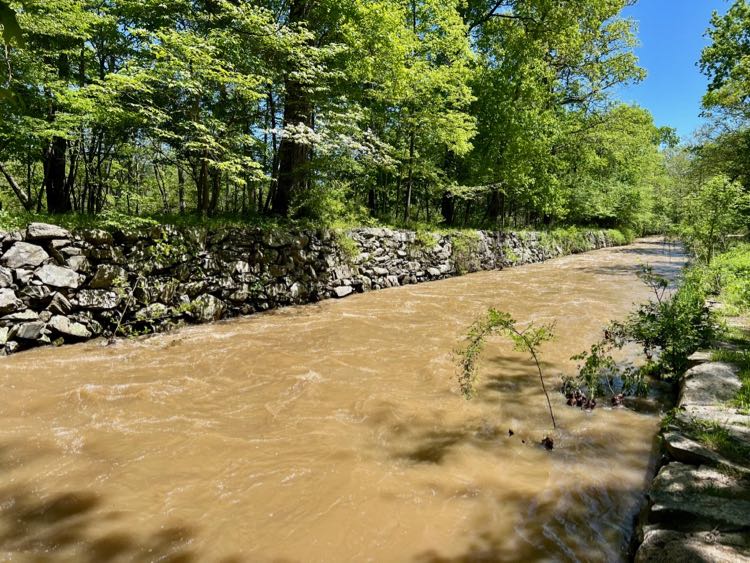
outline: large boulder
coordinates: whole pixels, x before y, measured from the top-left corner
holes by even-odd
[[[0,290],[0,314],[4,315],[16,312],[23,307],[23,303],[18,299],[15,293],[12,289],[4,288]]]
[[[63,267],[50,264],[47,264],[35,272],[35,276],[44,284],[57,288],[63,288],[74,289],[78,288],[80,282],[79,275],[74,271],[68,268]]]
[[[14,326],[10,332],[10,337],[23,340],[28,340],[33,341],[42,339],[44,333],[45,323],[41,321],[33,321]]]
[[[193,300],[190,306],[190,314],[197,322],[206,322],[215,321],[220,319],[225,309],[225,303],[211,294],[204,294]]]
[[[60,315],[56,315],[51,317],[48,323],[48,327],[64,337],[83,340],[91,338],[92,334],[83,324],[71,321],[68,317]]]
[[[36,245],[24,242],[15,242],[7,252],[0,258],[0,262],[5,266],[12,269],[27,268],[35,268],[39,266],[49,259],[49,256],[44,249]]]
[[[698,467],[675,462],[662,467],[654,481],[649,496],[652,503],[649,522],[665,522],[677,529],[689,525],[707,530],[715,530],[730,531],[744,528],[750,530],[750,501],[742,498],[745,488],[745,481],[737,474],[728,473],[706,466]]]
[[[71,238],[71,233],[65,229],[56,225],[54,225],[43,223],[32,223],[28,225],[26,232],[26,238],[31,241],[40,240],[63,239],[67,239]]]

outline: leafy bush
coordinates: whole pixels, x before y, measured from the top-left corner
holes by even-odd
[[[639,276],[653,291],[655,298],[637,309],[625,323],[616,323],[612,329],[617,331],[627,340],[641,344],[649,362],[658,354],[657,366],[664,375],[672,375],[681,372],[687,366],[687,358],[703,345],[710,341],[714,333],[714,324],[710,311],[706,305],[706,293],[702,284],[700,272],[687,271],[679,290],[668,296],[668,280],[654,273],[650,267],[644,266]]]
[[[562,391],[568,398],[569,405],[575,403],[579,406],[592,406],[590,402],[610,391],[613,404],[619,404],[624,395],[641,395],[647,392],[647,376],[658,376],[668,378],[683,371],[687,366],[687,359],[694,352],[713,338],[715,325],[707,304],[701,269],[687,271],[678,290],[671,293],[667,279],[654,273],[651,267],[643,266],[638,276],[652,289],[654,298],[637,308],[626,321],[613,323],[605,330],[604,337],[587,351],[571,358],[581,362],[577,376],[565,378]],[[616,350],[622,348],[628,343],[638,343],[643,349],[646,361],[640,369],[618,363],[611,354]]]
[[[352,263],[361,253],[361,249],[357,242],[350,237],[346,232],[336,230],[335,233],[336,242],[347,262]]]

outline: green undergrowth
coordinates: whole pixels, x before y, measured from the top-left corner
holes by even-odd
[[[717,361],[730,363],[736,365],[740,370],[738,375],[742,384],[740,389],[732,402],[732,406],[736,407],[741,414],[750,415],[750,349],[745,348],[741,350],[732,350],[724,349],[714,350],[711,357],[712,361]],[[744,346],[750,346],[750,342],[745,339]]]
[[[750,244],[742,243],[722,254],[715,257],[710,267],[704,267],[704,277],[707,288],[713,293],[717,295],[724,307],[723,313],[728,316],[735,316],[750,312]]]
[[[710,266],[704,266],[700,272],[706,291],[714,296],[722,305],[720,310],[723,317],[747,316],[750,312],[750,243],[741,243],[715,257]],[[750,414],[750,332],[737,328],[726,328],[718,339],[723,342],[732,345],[735,349],[719,349],[712,352],[712,360],[728,362],[738,366],[742,385],[731,404],[742,414]]]
[[[374,227],[409,230],[417,232],[417,242],[429,247],[439,235],[449,235],[462,241],[468,249],[478,237],[476,228],[448,228],[438,223],[413,222],[384,222],[369,218],[344,218],[329,220],[304,219],[292,220],[259,215],[225,215],[210,217],[193,214],[130,215],[112,211],[106,211],[96,215],[73,213],[51,215],[46,213],[12,212],[0,210],[0,230],[5,231],[21,230],[33,221],[59,225],[70,230],[90,228],[99,228],[107,230],[145,228],[161,224],[179,227],[199,227],[212,229],[257,227],[265,230],[316,229],[325,228],[337,231],[343,231],[365,227]],[[566,253],[591,250],[585,234],[592,231],[605,233],[609,242],[616,245],[631,243],[635,234],[625,229],[613,229],[605,230],[574,226],[538,231],[519,229],[506,229],[507,232],[517,232],[520,236],[533,232],[539,233],[543,242],[559,245]]]

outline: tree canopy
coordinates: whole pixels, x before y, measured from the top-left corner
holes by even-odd
[[[321,219],[410,221],[491,227],[573,223],[649,229],[654,215],[655,190],[667,180],[663,149],[674,133],[657,127],[647,110],[617,102],[612,90],[645,77],[632,50],[636,44],[635,23],[619,15],[631,0],[591,0],[582,4],[556,0],[183,0],[166,3],[154,0],[26,0],[0,3],[4,41],[0,64],[0,196],[6,208],[86,213],[175,214],[306,217]],[[723,62],[710,65],[725,76]]]

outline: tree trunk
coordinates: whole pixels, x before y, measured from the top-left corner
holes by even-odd
[[[312,128],[312,103],[303,83],[292,76],[293,69],[289,69],[285,79],[285,93],[283,123],[284,131],[279,148],[279,163],[278,180],[274,189],[272,208],[274,214],[285,217],[289,215],[293,199],[309,186],[309,169],[308,164],[311,154],[311,147],[288,134],[289,128],[302,125]],[[289,10],[288,23],[291,25],[303,22],[307,19],[310,3],[306,0],[292,0]]]
[[[55,137],[50,144],[44,154],[44,186],[47,198],[47,204],[48,212],[52,214],[59,214],[68,212],[72,209],[66,188],[67,184],[66,179],[66,159],[67,141],[63,138],[59,137]]]
[[[407,222],[410,220],[413,185],[413,169],[415,150],[415,135],[413,130],[410,135],[409,156],[409,163],[407,183],[406,199],[404,213],[404,221]]]
[[[493,224],[497,224],[500,216],[504,214],[504,196],[499,189],[493,188],[490,195],[490,199],[488,207],[488,218]]]
[[[221,190],[221,183],[222,173],[218,170],[213,170],[211,173],[211,186],[210,201],[208,207],[208,213],[210,216],[214,216],[218,208],[219,197]]]
[[[185,190],[184,192],[185,181],[183,168],[178,164],[177,168],[178,180],[178,188],[179,212],[181,215],[185,213],[186,208],[185,199]]]
[[[452,193],[446,190],[443,194],[441,201],[441,213],[443,217],[444,221],[447,226],[453,226],[455,221],[455,199]]]

